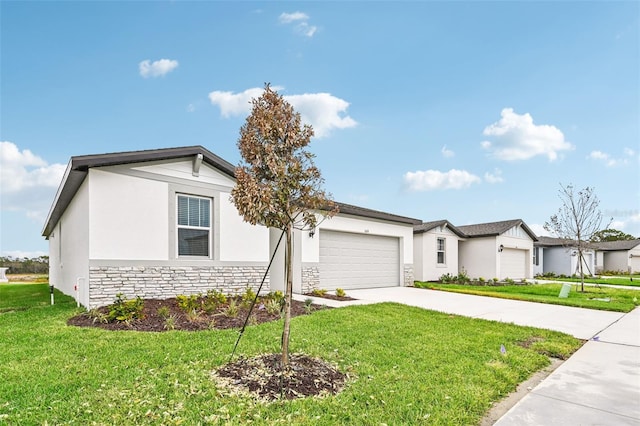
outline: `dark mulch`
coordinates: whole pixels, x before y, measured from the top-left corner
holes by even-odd
[[[306,296],[322,298],[334,300],[339,301],[348,301],[357,300],[357,299],[347,296],[341,297],[334,294],[324,293],[326,294],[322,295],[311,293],[305,293],[304,295]]]
[[[321,360],[301,354],[290,354],[290,365],[284,370],[281,365],[281,354],[266,354],[247,359],[242,358],[219,368],[215,373],[219,378],[223,378],[222,383],[227,386],[247,391],[261,399],[269,401],[280,399],[292,399],[310,396],[336,394],[343,388],[347,376],[339,371],[333,366]]]
[[[239,298],[237,300],[239,308],[237,316],[231,317],[225,314],[228,303],[219,307],[214,311],[209,313],[200,310],[196,318],[189,318],[184,311],[179,308],[176,298],[164,299],[144,299],[143,319],[134,319],[128,324],[121,322],[102,323],[90,312],[80,314],[69,319],[66,324],[83,327],[96,327],[109,330],[127,330],[161,332],[170,329],[189,331],[195,331],[211,329],[218,329],[241,328],[248,313],[248,308],[242,307]],[[264,306],[263,300],[259,300],[255,306],[248,324],[252,325],[281,319],[280,313],[269,313]],[[304,303],[293,300],[291,308],[292,317],[303,315],[321,309],[329,309],[325,306],[311,305],[309,309],[305,308]],[[167,327],[167,319],[158,314],[158,309],[165,306],[169,309],[169,317],[173,318],[173,327]],[[98,308],[98,312],[106,315],[109,311],[109,306]]]

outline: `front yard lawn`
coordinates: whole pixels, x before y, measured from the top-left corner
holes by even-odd
[[[321,358],[335,364],[350,377],[344,390],[335,396],[284,401],[267,404],[233,393],[212,380],[212,371],[228,362],[238,331],[234,330],[148,332],[116,331],[68,326],[66,320],[79,312],[71,298],[57,294],[55,306],[24,302],[29,294],[36,300],[47,285],[35,284],[12,288],[0,285],[0,298],[5,309],[0,318],[0,422],[11,425],[34,424],[108,424],[127,425],[150,424],[321,424],[477,424],[496,401],[515,389],[516,385],[550,363],[547,355],[566,358],[582,344],[579,340],[557,332],[456,316],[390,303],[319,311],[292,319],[292,350]],[[239,353],[245,357],[278,351],[282,328],[281,321],[249,326],[239,346]],[[8,309],[12,303],[24,310]]]
[[[416,287],[440,290],[484,296],[562,305],[621,312],[629,312],[640,304],[640,291],[603,287],[585,286],[585,293],[580,292],[580,284],[573,285],[567,299],[558,297],[563,284],[548,284],[502,285],[498,286],[490,285],[473,285],[445,284],[434,282],[415,282]],[[609,299],[609,301],[597,300],[595,299]]]
[[[640,276],[634,275],[635,276],[621,277],[622,276],[614,277],[607,277],[605,276],[597,278],[585,278],[584,283],[601,284],[615,285],[628,286],[640,286]],[[574,278],[544,277],[540,277],[541,280],[557,281],[564,282],[581,282],[580,278]]]

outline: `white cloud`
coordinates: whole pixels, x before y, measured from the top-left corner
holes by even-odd
[[[629,162],[636,154],[634,150],[629,148],[624,148],[624,155],[627,157],[619,158],[613,158],[610,154],[597,150],[592,151],[586,158],[589,159],[602,162],[608,167],[622,166],[628,164]]]
[[[501,111],[501,119],[485,128],[483,132],[485,136],[493,137],[493,141],[482,141],[480,145],[495,157],[501,160],[511,161],[516,160],[525,160],[540,155],[544,155],[551,161],[556,160],[560,152],[574,149],[573,145],[565,140],[564,135],[559,129],[551,125],[535,125],[530,114],[519,115],[510,108],[506,108]]]
[[[313,37],[317,30],[317,26],[311,25],[308,22],[310,17],[305,13],[297,11],[292,13],[283,13],[279,16],[278,21],[282,24],[290,24],[295,23],[293,28],[295,33],[304,36],[309,37]]]
[[[484,180],[487,182],[492,184],[499,183],[503,182],[504,180],[502,176],[502,171],[499,169],[494,169],[493,173],[486,172],[484,175]]]
[[[308,94],[284,96],[285,100],[289,102],[300,115],[303,122],[313,126],[316,137],[321,138],[326,136],[334,129],[342,129],[356,126],[357,122],[346,114],[349,103],[328,93],[313,93]],[[251,88],[237,94],[229,91],[214,91],[208,94],[212,104],[218,106],[223,117],[228,118],[232,116],[248,115],[251,110],[251,99],[259,97],[263,92],[263,88]],[[272,85],[273,90],[279,91],[284,88]]]
[[[297,11],[299,12],[288,13],[284,13],[284,12],[280,15],[278,19],[280,23],[286,24],[297,21],[306,21],[310,18],[307,14]]]
[[[447,172],[443,172],[435,170],[418,171],[405,173],[404,177],[404,181],[407,188],[412,191],[428,191],[440,189],[462,189],[471,186],[472,184],[481,182],[481,178],[463,170],[452,169]]]
[[[441,152],[443,156],[443,157],[448,158],[455,156],[455,152],[451,150],[448,149],[446,145],[445,145],[441,148]]]
[[[179,64],[176,60],[165,59],[162,59],[152,62],[149,60],[144,60],[139,63],[139,70],[140,74],[143,78],[163,76],[177,68]]]
[[[29,217],[39,221],[43,221],[49,208],[56,190],[60,183],[65,172],[66,166],[61,164],[49,164],[29,150],[20,150],[13,142],[3,141],[0,145],[0,162],[2,166],[0,172],[0,196],[2,200],[2,210],[22,211]]]

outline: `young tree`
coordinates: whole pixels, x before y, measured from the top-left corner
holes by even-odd
[[[252,100],[252,111],[241,128],[238,143],[243,162],[236,168],[236,184],[231,193],[232,200],[244,220],[254,225],[258,224],[283,230],[286,235],[285,258],[285,289],[284,324],[282,338],[282,365],[286,367],[289,363],[289,343],[293,276],[292,271],[292,233],[294,229],[313,229],[317,224],[316,212],[327,217],[337,213],[337,206],[321,187],[323,181],[320,171],[313,163],[314,155],[304,149],[310,142],[314,129],[309,125],[301,125],[300,114],[266,83],[264,93],[258,98]]]
[[[602,229],[603,216],[599,208],[600,202],[592,187],[587,187],[576,192],[571,184],[564,186],[560,184],[559,197],[562,202],[562,206],[555,215],[551,216],[550,221],[544,223],[544,229],[552,233],[557,237],[570,241],[572,245],[577,245],[578,262],[581,280],[581,291],[584,292],[584,252],[589,246],[589,242],[597,232]],[[608,227],[612,220],[610,220],[604,227]]]

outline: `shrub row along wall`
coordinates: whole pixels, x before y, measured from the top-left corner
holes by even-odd
[[[182,294],[186,295],[204,293],[211,289],[215,289],[226,294],[238,294],[244,292],[247,287],[257,291],[266,270],[266,266],[239,266],[193,267],[155,266],[133,267],[103,266],[99,267],[90,267],[90,294],[89,309],[112,304],[118,293],[122,293],[127,299],[139,296],[143,298],[166,299]],[[269,289],[269,279],[268,274],[263,289]]]

